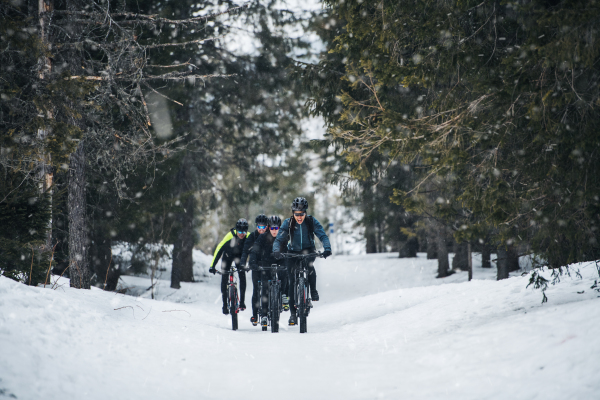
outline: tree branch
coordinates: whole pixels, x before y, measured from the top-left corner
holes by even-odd
[[[247,7],[252,3],[248,2],[240,6],[231,8],[221,12],[180,20],[175,20],[159,17],[155,14],[151,15],[146,14],[128,13],[108,13],[111,18],[133,18],[117,21],[120,25],[139,24],[157,24],[180,25],[197,24],[222,15],[229,14]],[[93,18],[103,18],[107,15],[98,13],[90,13],[79,11],[55,10],[53,14],[62,15],[76,15],[90,17],[90,19],[66,20],[63,22],[72,23],[90,23],[94,24],[100,21]]]

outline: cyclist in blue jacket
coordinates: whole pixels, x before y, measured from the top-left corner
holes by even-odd
[[[314,237],[316,235],[324,246],[323,258],[332,255],[330,242],[328,237],[319,221],[311,215],[307,215],[308,203],[306,199],[302,197],[297,197],[293,202],[291,208],[293,212],[293,216],[285,220],[282,224],[278,234],[273,244],[273,257],[277,259],[283,258],[282,252],[290,253],[305,254],[316,252]],[[316,289],[316,272],[313,264],[314,258],[309,259],[309,273],[308,278],[312,301],[319,301],[319,295]],[[290,299],[290,309],[291,315],[289,321],[289,325],[295,325],[297,320],[293,295],[292,290],[292,285],[288,285],[288,295]],[[288,259],[288,277],[293,277],[292,267],[295,266],[296,260]]]

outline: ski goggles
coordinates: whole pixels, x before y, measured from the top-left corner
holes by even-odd
[[[270,226],[270,230],[279,230],[279,227],[275,226],[271,227]]]
[[[301,216],[305,216],[306,214],[306,212],[294,212],[294,216],[301,217]]]
[[[258,228],[256,229],[265,229],[268,227],[265,225],[261,225],[256,227]]]

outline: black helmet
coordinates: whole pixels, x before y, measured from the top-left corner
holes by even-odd
[[[280,227],[282,223],[282,221],[280,217],[276,215],[274,215],[269,218],[269,226],[275,226]]]
[[[241,218],[237,221],[236,226],[236,230],[239,232],[246,232],[248,231],[249,225],[247,220],[243,218]]]
[[[256,217],[255,222],[256,225],[265,225],[265,226],[269,224],[269,219],[265,214],[261,214]]]
[[[292,211],[306,211],[308,208],[308,204],[307,200],[303,197],[296,197],[292,203],[291,207]]]

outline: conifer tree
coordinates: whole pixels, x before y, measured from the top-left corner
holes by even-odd
[[[87,253],[89,242],[87,236],[86,173],[101,171],[106,174],[112,189],[122,198],[133,198],[136,192],[127,191],[125,181],[129,171],[134,171],[140,163],[152,164],[165,155],[173,146],[173,141],[157,140],[151,124],[148,106],[142,87],[152,87],[153,82],[166,82],[209,78],[223,75],[219,72],[209,77],[195,73],[192,68],[174,72],[159,71],[180,66],[168,64],[157,67],[148,65],[148,52],[197,45],[210,40],[201,29],[187,42],[162,42],[144,32],[157,32],[161,26],[167,26],[173,31],[189,25],[199,26],[213,17],[209,15],[176,20],[132,12],[129,3],[119,1],[91,2],[74,0],[37,2],[2,1],[0,10],[3,20],[2,85],[3,165],[10,169],[21,168],[25,177],[43,177],[49,168],[64,168],[68,173],[69,266],[72,287],[89,288],[91,275]]]
[[[375,152],[405,164],[413,164],[417,158],[423,165],[417,187],[438,175],[458,185],[459,191],[450,191],[447,199],[460,210],[465,210],[464,228],[456,231],[457,238],[483,239],[483,228],[494,228],[494,242],[505,247],[522,243],[552,267],[598,258],[598,207],[600,200],[600,187],[596,175],[600,161],[597,136],[600,71],[598,65],[600,46],[596,40],[600,7],[596,1],[539,1],[506,3],[497,1],[428,2],[417,0],[400,2],[334,0],[326,2],[337,19],[345,21],[344,29],[336,37],[332,51],[344,60],[343,83],[332,74],[326,75],[340,88],[341,110],[332,120],[332,134],[348,144],[348,161],[354,165],[354,173],[358,175]],[[398,190],[394,200],[408,206],[419,192]],[[328,104],[331,94],[314,100],[320,104]]]
[[[101,195],[96,189],[93,212],[94,236],[104,236],[98,243],[121,240],[137,244],[162,242],[173,246],[172,287],[180,287],[180,282],[193,281],[192,249],[198,241],[197,228],[208,221],[208,214],[218,209],[226,230],[213,233],[220,239],[236,220],[242,216],[253,219],[251,203],[278,204],[286,197],[278,195],[279,190],[297,188],[304,182],[305,162],[293,145],[298,141],[303,110],[297,105],[303,101],[302,94],[288,77],[287,67],[291,64],[291,53],[307,46],[302,39],[292,39],[283,34],[285,27],[300,23],[295,15],[265,2],[248,4],[239,16],[220,15],[201,27],[205,35],[219,39],[206,42],[200,47],[181,46],[148,53],[148,64],[194,71],[196,75],[224,74],[229,78],[216,81],[187,80],[184,84],[168,84],[152,89],[141,85],[149,106],[151,121],[161,109],[162,118],[171,121],[167,126],[169,139],[178,139],[182,149],[175,155],[151,168],[140,167],[123,181],[130,197],[116,202],[108,191]],[[212,1],[188,3],[179,1],[137,2],[138,12],[185,19],[218,7]],[[155,32],[146,32],[151,39],[163,42],[185,43],[197,34],[198,26],[179,26],[176,33],[166,25]],[[259,50],[235,49],[226,43],[239,18],[251,32],[246,39]],[[102,188],[102,175],[88,178],[92,188]],[[100,255],[99,265],[108,265],[107,257]],[[165,224],[161,235],[155,235],[156,227]],[[272,174],[290,174],[273,180]],[[219,7],[233,7],[234,3],[222,3]],[[264,212],[274,212],[266,206]],[[110,219],[105,218],[106,212],[111,214]]]

